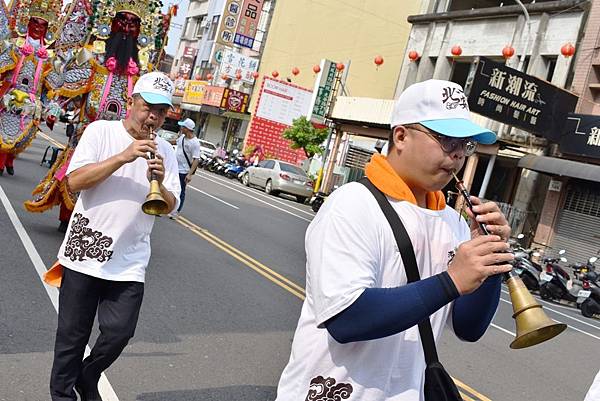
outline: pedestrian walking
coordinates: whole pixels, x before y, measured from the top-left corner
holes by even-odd
[[[59,266],[63,266],[59,297],[58,323],[50,385],[52,401],[77,401],[74,386],[83,401],[101,401],[97,386],[101,373],[116,360],[134,334],[143,297],[145,272],[150,256],[150,235],[155,217],[143,213],[141,207],[149,190],[149,179],[151,170],[159,183],[161,193],[171,210],[177,207],[179,194],[176,156],[170,144],[160,138],[150,139],[150,133],[162,125],[171,102],[174,86],[170,79],[160,72],[153,72],[139,77],[127,102],[128,116],[122,121],[93,121],[85,130],[73,155],[67,171],[68,184],[71,190],[80,193],[63,242],[58,254]],[[100,334],[88,357],[82,360],[97,312]],[[148,158],[149,151],[157,157]]]
[[[476,341],[484,334],[498,306],[502,273],[510,270],[511,253],[507,253],[510,229],[505,218],[495,203],[472,198],[478,218],[470,227],[455,210],[446,205],[442,189],[451,181],[453,172],[458,172],[478,143],[489,144],[495,142],[495,134],[471,122],[466,98],[460,85],[447,81],[430,80],[409,86],[395,102],[392,117],[388,156],[375,154],[366,167],[366,179],[342,186],[330,195],[308,228],[306,236],[306,296],[293,341],[290,359],[282,374],[278,387],[277,401],[313,400],[390,401],[454,400],[459,398],[457,389],[441,366],[431,362],[437,358],[435,344],[447,324],[463,340]],[[482,235],[476,222],[486,223],[493,235]]]
[[[178,214],[182,210],[185,198],[186,185],[190,182],[195,173],[200,161],[200,144],[199,139],[194,135],[195,124],[192,119],[188,118],[178,123],[180,127],[180,135],[176,142],[176,151],[180,184],[181,190],[179,208],[168,216],[171,218],[176,218]]]

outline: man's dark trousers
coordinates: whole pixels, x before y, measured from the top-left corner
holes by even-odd
[[[177,211],[180,212],[182,209],[184,202],[187,183],[186,181],[187,173],[179,173],[180,185],[181,189],[180,196],[180,203]]]
[[[100,376],[118,357],[134,334],[142,301],[144,289],[144,283],[130,281],[126,282],[110,281],[93,277],[65,268],[63,274],[59,297],[59,312],[53,364],[50,383],[51,401],[77,401],[73,388],[76,383],[87,389],[96,388]],[[91,333],[97,310],[100,333],[90,355],[82,361],[86,345]]]

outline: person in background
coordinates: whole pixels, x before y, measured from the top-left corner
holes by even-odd
[[[195,124],[192,119],[188,118],[178,123],[180,127],[180,135],[176,142],[176,152],[181,190],[179,206],[177,210],[169,214],[169,217],[173,219],[177,217],[178,213],[182,210],[185,198],[185,190],[187,185],[191,180],[195,173],[200,160],[200,143],[198,138],[194,134]]]

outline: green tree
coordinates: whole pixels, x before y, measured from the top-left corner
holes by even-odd
[[[326,128],[316,129],[306,117],[302,116],[294,120],[292,126],[283,132],[283,137],[291,141],[291,149],[303,149],[307,157],[310,158],[317,154],[322,154],[325,148],[321,145],[326,139],[328,135],[328,131]]]

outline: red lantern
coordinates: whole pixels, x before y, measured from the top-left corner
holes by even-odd
[[[201,80],[201,75],[200,74],[196,74],[195,76],[195,80]]]
[[[235,76],[237,80],[241,80],[242,78],[242,74],[239,72],[237,72]]]
[[[213,78],[213,74],[209,73],[208,72],[207,77],[206,75],[207,80],[212,80]]]
[[[229,77],[225,74],[222,74],[221,78],[226,81],[228,78]]]
[[[515,50],[512,46],[508,45],[507,45],[503,48],[502,52],[502,56],[506,59],[507,59],[511,58],[514,55],[515,51]]]
[[[291,73],[295,76],[297,76],[300,72],[299,68],[295,67],[293,67],[291,72],[293,72]]]
[[[320,66],[318,65],[314,65],[312,69],[315,74],[318,74],[321,70]]]
[[[277,78],[279,76],[279,72],[276,70],[275,70],[270,74],[274,77],[272,78]]]
[[[417,51],[413,50],[408,52],[408,57],[411,61],[415,61],[419,59],[419,55]]]
[[[462,48],[458,45],[456,45],[451,48],[451,54],[455,57],[457,57],[461,55],[462,53]]]
[[[384,63],[384,60],[382,56],[378,55],[374,58],[374,62],[376,65],[378,67]]]
[[[561,47],[561,53],[564,57],[568,57],[566,58],[573,56],[575,52],[575,48],[571,43],[567,43]]]
[[[255,71],[255,72],[252,73],[253,78],[256,79],[259,77],[259,73]]]
[[[345,67],[346,66],[342,63],[337,63],[336,65],[336,69],[339,71],[343,71]]]

